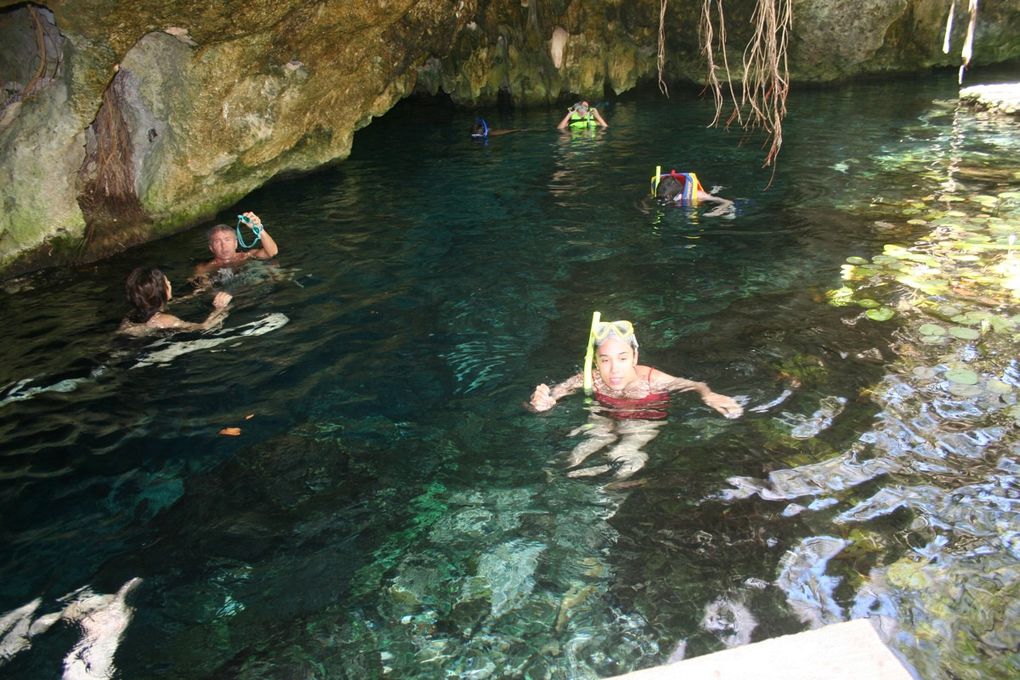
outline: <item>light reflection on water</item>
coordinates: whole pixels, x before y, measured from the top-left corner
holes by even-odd
[[[282,244],[278,270],[232,285],[238,303],[226,326],[235,330],[275,313],[289,320],[274,330],[132,370],[148,341],[113,340],[123,276],[137,262],[158,262],[181,283],[204,250],[201,230],[132,251],[93,268],[30,280],[32,289],[0,298],[13,340],[0,349],[0,432],[4,554],[0,612],[39,603],[23,621],[65,610],[61,597],[87,586],[108,594],[141,577],[127,601],[135,610],[116,655],[124,677],[269,677],[287,675],[371,677],[599,677],[854,616],[879,615],[902,620],[899,641],[928,678],[968,661],[966,648],[943,649],[925,630],[971,631],[973,624],[945,615],[945,601],[989,590],[1009,596],[1017,558],[1016,440],[992,413],[904,378],[917,345],[897,337],[898,322],[877,324],[824,302],[847,256],[871,257],[889,242],[907,243],[924,228],[907,223],[909,202],[948,183],[948,166],[976,152],[1015,158],[1017,141],[995,127],[932,102],[953,96],[949,82],[870,84],[797,95],[776,177],[758,167],[760,152],[731,133],[706,129],[707,105],[640,97],[606,106],[611,130],[578,137],[553,132],[555,112],[518,114],[512,123],[530,130],[476,144],[464,138],[472,117],[429,105],[403,106],[359,134],[351,159],[331,170],[267,187],[247,200]],[[534,383],[562,378],[577,368],[592,309],[637,322],[644,361],[741,397],[750,408],[740,421],[727,421],[685,397],[674,398],[673,417],[641,448],[649,462],[624,484],[567,476],[564,468],[590,413],[580,398],[538,417],[521,408]],[[740,208],[733,221],[648,206],[641,198],[655,164],[691,169]],[[38,677],[69,653],[69,623],[27,639],[13,623],[0,629],[4,642],[32,641],[3,665],[10,677]],[[1008,669],[1013,641],[1008,611],[980,631],[981,652]],[[1000,184],[972,179],[956,192],[989,192]],[[203,302],[182,303],[181,316],[199,316]],[[241,438],[217,437],[224,426],[241,427]],[[1015,367],[999,376],[1018,389]]]

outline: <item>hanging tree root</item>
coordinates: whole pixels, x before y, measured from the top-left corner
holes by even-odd
[[[668,3],[668,0],[660,0],[660,10],[658,32],[657,67],[658,75],[658,86],[660,90],[667,98],[669,97],[668,88],[663,76],[665,60],[665,16]]]
[[[792,0],[759,0],[752,21],[755,25],[755,34],[744,53],[743,93],[740,107],[746,106],[751,110],[746,127],[761,127],[771,134],[771,145],[765,159],[765,165],[770,165],[775,159],[782,144],[782,123],[786,113],[786,101],[789,91],[789,74],[787,60],[788,34],[792,24]]]
[[[710,125],[716,125],[722,116],[725,100],[722,84],[718,78],[715,51],[720,53],[732,110],[726,118],[726,126],[736,121],[746,130],[761,128],[770,134],[770,145],[764,161],[765,166],[773,164],[782,145],[782,123],[786,113],[786,101],[789,91],[789,75],[787,59],[788,35],[792,26],[792,0],[757,0],[752,19],[754,34],[744,51],[741,95],[738,99],[734,90],[726,50],[726,34],[722,0],[703,0],[700,32],[701,49],[708,65],[707,88],[712,91],[716,109],[715,117]],[[665,16],[668,0],[660,0],[660,11],[657,64],[659,89],[668,96],[668,92],[663,75],[665,59]],[[718,43],[714,30],[718,23]]]

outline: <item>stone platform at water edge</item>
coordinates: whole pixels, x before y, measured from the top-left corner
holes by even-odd
[[[689,659],[663,666],[637,671],[616,677],[611,680],[903,680],[917,680],[915,676],[884,643],[870,619],[858,619],[796,634],[771,639]]]
[[[960,89],[960,100],[982,110],[994,111],[1000,113],[1020,117],[1020,82],[972,86]]]

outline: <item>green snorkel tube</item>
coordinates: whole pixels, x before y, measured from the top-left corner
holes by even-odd
[[[596,328],[600,321],[600,312],[596,311],[593,313],[586,353],[584,362],[583,377],[583,387],[585,394],[590,396],[593,390],[593,381],[592,366],[593,362]]]

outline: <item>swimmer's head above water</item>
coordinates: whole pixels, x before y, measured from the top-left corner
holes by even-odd
[[[591,338],[594,348],[595,365],[602,383],[614,390],[622,390],[638,379],[636,369],[638,365],[638,344],[632,322],[625,320],[604,322],[599,321],[593,324]]]
[[[172,287],[168,279],[161,270],[153,267],[137,267],[129,275],[126,282],[126,292],[127,300],[131,308],[128,317],[132,322],[143,323],[147,321],[155,314],[164,308],[172,296]]]
[[[237,250],[238,243],[235,229],[225,224],[217,224],[210,228],[207,233],[209,249],[213,254],[216,260],[222,262],[232,260]]]

